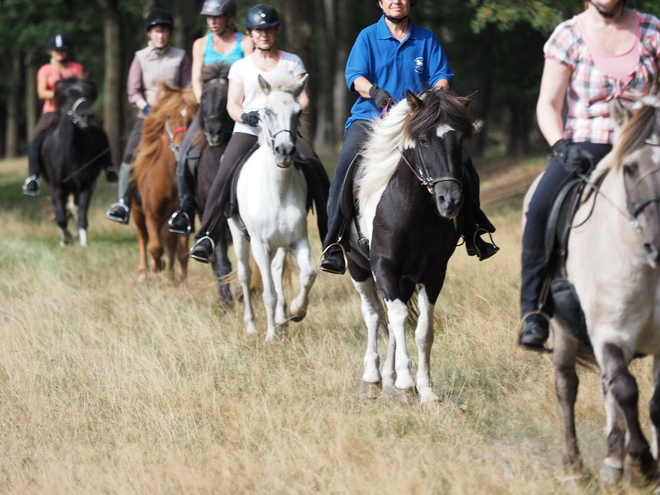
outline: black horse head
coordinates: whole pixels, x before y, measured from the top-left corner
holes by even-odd
[[[464,140],[471,138],[475,130],[475,120],[470,114],[467,107],[471,102],[471,98],[459,98],[445,90],[431,90],[422,93],[419,97],[408,91],[406,97],[409,109],[403,128],[405,134],[403,158],[421,182],[434,197],[438,211],[442,216],[450,219],[456,217],[463,203],[462,180],[462,145]]]
[[[87,127],[93,114],[91,107],[97,97],[97,87],[95,83],[89,80],[72,77],[68,78],[63,78],[57,81],[54,92],[54,101],[56,108],[60,113],[62,117],[67,117],[76,125],[82,129]]]
[[[202,94],[200,104],[202,113],[204,134],[209,145],[213,147],[218,146],[227,138],[231,135],[233,128],[233,121],[230,117],[227,111],[227,97],[228,81],[227,77],[230,66],[223,64],[214,64],[202,66],[201,78],[203,85]]]

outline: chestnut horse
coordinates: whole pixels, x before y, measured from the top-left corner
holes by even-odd
[[[166,245],[168,253],[168,262],[167,266],[170,277],[174,276],[174,258],[178,258],[182,273],[182,280],[186,279],[188,258],[188,235],[171,234],[167,228],[167,220],[179,206],[176,170],[178,151],[190,123],[197,109],[197,104],[191,89],[183,90],[163,85],[159,99],[145,119],[138,153],[132,166],[132,179],[138,193],[132,203],[133,218],[136,225],[136,234],[140,249],[140,260],[138,268],[138,281],[146,282],[148,273],[147,256],[147,247],[153,259],[153,272],[163,271],[164,265],[162,257]]]

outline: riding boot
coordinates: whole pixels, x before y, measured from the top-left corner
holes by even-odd
[[[468,256],[477,256],[480,261],[486,260],[496,254],[500,249],[496,244],[487,242],[480,237],[485,233],[490,234],[494,233],[496,229],[479,207],[474,213],[475,218],[471,215],[467,214],[464,223],[463,234],[465,241],[466,249]]]
[[[188,234],[194,230],[194,220],[196,203],[194,198],[190,191],[194,188],[189,186],[187,178],[188,178],[190,165],[183,167],[182,175],[177,175],[178,191],[180,203],[180,208],[174,212],[168,221],[169,232],[179,234]],[[191,147],[191,151],[195,148]]]
[[[190,250],[190,257],[195,260],[204,263],[209,263],[213,260],[215,252],[215,243],[209,235],[206,235],[201,238],[197,240]]]
[[[106,213],[106,217],[111,220],[124,224],[129,223],[130,211],[130,207],[132,196],[132,191],[129,185],[131,173],[131,165],[123,162],[120,167],[118,186],[118,193],[119,201],[112,204]]]
[[[518,345],[531,350],[544,350],[544,345],[549,335],[549,327],[547,315],[552,312],[543,299],[544,282],[546,273],[546,260],[545,253],[530,250],[523,247],[522,260],[521,303],[521,308],[525,325],[518,338]]]
[[[119,178],[113,166],[108,166],[105,170],[106,181],[108,182],[110,186],[115,186],[118,184]]]
[[[39,152],[44,138],[39,134],[28,146],[28,159],[29,175],[24,182],[22,189],[24,194],[28,195],[35,196],[40,194],[40,183],[39,176],[41,169]]]

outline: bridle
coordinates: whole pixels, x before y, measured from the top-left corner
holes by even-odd
[[[403,160],[423,186],[425,186],[430,194],[434,195],[434,185],[441,182],[456,182],[462,191],[463,185],[461,180],[455,177],[448,176],[444,176],[436,178],[432,177],[425,162],[422,154],[417,147],[416,151],[417,153],[417,161],[419,165],[418,171],[413,167],[400,149],[398,150]]]
[[[179,146],[174,143],[174,140],[178,133],[187,131],[188,127],[181,126],[172,131],[169,126],[169,122],[167,120],[165,123],[165,128],[167,139],[167,143],[169,148],[174,154],[178,159]],[[165,135],[162,137],[165,138]]]
[[[649,205],[656,202],[660,202],[660,195],[655,195],[645,199],[636,204],[627,199],[627,210],[631,217],[630,224],[635,230],[642,231],[641,226],[637,218],[643,209]],[[637,183],[638,184],[644,179],[657,172],[660,171],[660,167],[657,167],[645,174]],[[660,141],[652,139],[646,139],[645,143],[652,146],[660,146]],[[629,193],[624,181],[624,188],[626,193],[626,197],[629,198]]]
[[[77,125],[81,121],[86,120],[81,116],[77,112],[78,107],[83,103],[88,101],[86,97],[79,97],[74,103],[69,111],[67,111],[67,114],[73,123],[73,124]]]
[[[271,150],[275,151],[275,141],[277,136],[282,133],[289,133],[291,141],[295,147],[296,139],[296,133],[290,129],[282,129],[272,134],[270,129],[264,119],[261,120],[265,124],[263,127],[270,137],[270,144]],[[277,165],[281,168],[287,168],[281,166],[278,161]],[[299,126],[299,119],[297,122]]]

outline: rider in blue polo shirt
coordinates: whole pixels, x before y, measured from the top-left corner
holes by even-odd
[[[376,0],[383,12],[379,21],[361,31],[350,53],[345,70],[345,78],[349,90],[360,94],[345,125],[344,144],[338,160],[331,186],[328,204],[328,233],[324,240],[324,258],[319,268],[330,273],[344,274],[346,268],[343,250],[349,246],[343,234],[348,221],[341,213],[341,197],[345,180],[351,164],[360,151],[367,137],[369,121],[377,118],[393,104],[405,97],[406,89],[416,93],[433,88],[450,88],[454,75],[439,43],[431,31],[413,23],[408,14],[417,0]],[[478,176],[469,156],[464,150],[463,159],[466,175],[466,219],[463,233],[468,253],[484,260],[495,254],[499,248],[482,240],[478,234],[495,230],[479,207]]]

